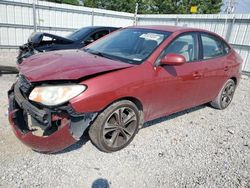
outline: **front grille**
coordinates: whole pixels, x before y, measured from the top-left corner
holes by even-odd
[[[29,93],[30,93],[32,88],[32,84],[24,77],[26,76],[20,75],[19,76],[18,80],[20,89],[27,97]]]

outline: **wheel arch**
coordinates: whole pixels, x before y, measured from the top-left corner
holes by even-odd
[[[140,120],[139,124],[140,122],[139,128],[141,128],[143,126],[144,122],[144,116],[143,105],[142,103],[138,98],[130,96],[125,96],[127,97],[122,97],[118,98],[107,105],[104,109],[105,109],[109,106],[116,102],[124,100],[126,100],[130,101],[134,103],[138,109],[140,114]]]
[[[232,79],[235,83],[237,86],[238,82],[237,78],[233,76],[234,77],[230,77],[230,79]]]
[[[128,100],[134,103],[140,111],[143,111],[143,107],[142,102],[138,99],[134,97],[123,97],[121,98],[120,98],[114,101],[115,102],[123,100]]]

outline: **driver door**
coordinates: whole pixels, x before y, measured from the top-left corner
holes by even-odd
[[[187,63],[180,65],[174,66],[170,65],[158,66],[155,68],[154,79],[154,90],[152,93],[152,108],[150,108],[155,110],[151,113],[154,114],[158,117],[153,117],[155,118],[182,110],[192,107],[197,104],[197,96],[199,89],[201,85],[201,81],[203,70],[203,66],[198,61],[198,39],[196,33],[188,33],[180,35],[176,38],[168,45],[166,47],[158,58],[155,64],[159,64],[160,60],[168,53],[174,53],[182,55],[186,58]]]

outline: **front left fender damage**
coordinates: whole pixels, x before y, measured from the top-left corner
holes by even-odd
[[[91,124],[96,117],[98,113],[97,112],[91,113],[78,113],[72,108],[70,104],[54,108],[49,108],[33,104],[27,99],[23,95],[19,88],[14,86],[8,93],[9,99],[9,120],[15,134],[20,141],[32,149],[40,152],[53,153],[64,149],[78,141],[86,130]]]

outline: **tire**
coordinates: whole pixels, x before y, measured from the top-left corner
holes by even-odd
[[[128,100],[122,100],[112,104],[99,114],[96,119],[90,127],[89,131],[89,135],[92,142],[99,150],[106,152],[114,152],[122,149],[127,146],[131,142],[138,131],[140,122],[140,114],[138,109],[136,105],[132,102]]]
[[[210,102],[211,106],[215,107],[214,108],[222,110],[228,107],[231,102],[233,98],[234,93],[236,88],[236,83],[231,79],[229,79],[223,86],[218,95],[214,100]]]

